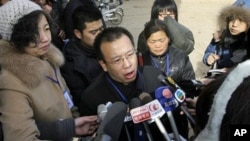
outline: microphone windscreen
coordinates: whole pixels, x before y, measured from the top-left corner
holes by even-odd
[[[142,74],[143,76],[144,82],[154,82],[152,83],[145,83],[144,91],[149,92],[154,92],[156,88],[160,86],[161,84],[162,86],[162,82],[161,82],[157,80],[157,76],[160,74],[163,74],[163,72],[159,69],[153,66],[149,65],[145,66],[143,66]]]
[[[98,122],[101,122],[104,118],[107,112],[107,109],[105,105],[104,104],[100,104],[97,109],[98,118]]]
[[[127,113],[127,105],[125,103],[121,102],[116,102],[112,104],[107,113],[104,119],[99,128],[103,128],[103,133],[108,135],[111,136],[112,140],[115,141],[119,140],[120,133],[123,126],[124,119]]]
[[[170,87],[164,86],[157,88],[155,92],[155,98],[159,100],[157,101],[159,101],[166,112],[171,111],[177,107],[177,105],[178,107],[177,102],[174,97],[172,91],[168,88]]]
[[[146,104],[152,101],[153,99],[150,94],[149,94],[145,92],[141,93],[139,96],[140,101],[141,100],[142,105]]]
[[[141,100],[137,98],[134,98],[130,101],[129,106],[130,109],[136,108],[141,106]]]

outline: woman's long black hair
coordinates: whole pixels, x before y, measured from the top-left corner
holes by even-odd
[[[50,16],[45,13],[45,12],[40,10],[36,10],[24,16],[18,20],[18,21],[13,27],[10,41],[14,46],[20,50],[24,50],[24,48],[28,46],[30,43],[34,43],[37,44],[38,42],[39,34],[38,27],[38,23],[43,15],[45,16],[47,20],[50,27],[51,33],[53,35],[55,34],[57,27],[56,25],[50,17]]]

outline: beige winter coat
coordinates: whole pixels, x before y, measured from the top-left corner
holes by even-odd
[[[50,122],[62,119],[71,118],[72,116],[64,97],[63,91],[67,88],[65,82],[60,73],[59,66],[63,64],[64,60],[60,51],[52,45],[50,49],[46,54],[44,58],[40,59],[27,54],[20,53],[6,41],[0,39],[0,64],[1,68],[0,75],[0,114],[1,112],[0,120],[2,123],[5,141],[35,141],[40,134],[34,121],[41,121]],[[58,84],[47,78],[49,77],[58,80]]]

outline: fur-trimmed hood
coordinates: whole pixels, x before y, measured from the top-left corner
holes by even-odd
[[[213,99],[213,103],[212,103],[209,115],[209,118],[207,123],[205,127],[199,134],[195,140],[196,141],[219,141],[220,139],[220,130],[223,118],[226,113],[226,111],[227,105],[233,93],[239,86],[244,80],[246,77],[250,76],[250,72],[248,69],[250,66],[250,60],[247,60],[237,65],[237,67],[232,70],[227,76],[215,95]]]
[[[220,29],[222,30],[226,29],[228,24],[230,20],[230,19],[239,18],[241,20],[246,22],[248,26],[249,29],[250,25],[250,10],[242,7],[236,6],[230,6],[223,8],[221,11],[219,16],[218,17],[218,24]]]
[[[48,71],[48,69],[44,61],[36,57],[26,54],[22,53],[10,44],[10,42],[4,40],[0,40],[0,63],[2,68],[8,70],[23,82],[27,85],[27,87],[31,88],[35,87],[40,84],[41,80],[43,80],[44,77]],[[62,66],[64,62],[64,58],[62,54],[55,46],[51,44],[50,47],[49,51],[45,54],[44,58],[45,58],[52,64],[56,66]]]

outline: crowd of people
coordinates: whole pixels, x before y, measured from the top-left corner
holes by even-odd
[[[152,6],[150,19],[145,25],[138,38],[137,45],[132,34],[124,27],[106,27],[101,11],[97,7],[94,0],[1,0],[0,11],[0,140],[9,141],[43,140],[70,141],[74,137],[78,137],[80,141],[100,140],[100,134],[104,134],[104,126],[98,117],[98,110],[99,105],[118,102],[124,102],[128,107],[128,117],[135,98],[140,99],[141,95],[147,93],[151,100],[156,99],[156,89],[164,87],[170,88],[168,92],[161,93],[169,101],[178,92],[186,92],[186,101],[177,103],[178,99],[174,101],[176,107],[172,110],[174,121],[170,120],[169,111],[154,122],[143,124],[135,124],[132,119],[124,122],[120,132],[112,131],[119,136],[119,141],[135,141],[166,140],[170,137],[175,140],[189,140],[189,127],[190,117],[196,121],[191,123],[195,136],[191,139],[212,141],[221,140],[230,140],[230,124],[250,124],[248,117],[249,109],[248,99],[250,74],[249,68],[250,46],[249,34],[250,22],[250,11],[242,4],[229,6],[222,9],[218,16],[219,29],[213,34],[213,38],[205,51],[201,61],[213,69],[220,69],[221,74],[209,75],[206,82],[193,81],[196,79],[194,70],[188,55],[194,50],[195,38],[191,30],[178,22],[178,9],[174,0],[155,0]],[[166,133],[159,126],[160,121]],[[173,137],[167,133],[175,133]],[[107,121],[113,124],[117,121]],[[108,134],[110,139],[114,134]],[[158,77],[163,75],[163,79]],[[199,82],[199,86],[195,83]]]

